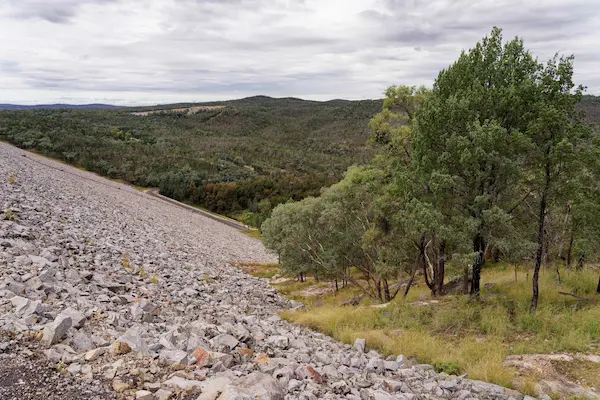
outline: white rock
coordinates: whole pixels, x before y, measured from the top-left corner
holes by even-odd
[[[203,383],[202,381],[194,380],[189,380],[178,376],[174,376],[169,379],[163,383],[164,386],[173,388],[186,391],[192,389],[200,389]]]
[[[135,392],[135,399],[138,400],[153,400],[154,398],[154,394],[153,396],[152,392],[145,390],[140,390]]]

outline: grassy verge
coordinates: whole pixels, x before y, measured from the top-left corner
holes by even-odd
[[[242,233],[250,237],[258,240],[262,240],[262,235],[259,229],[250,229],[250,230],[244,231],[242,231]]]
[[[365,338],[369,347],[380,351],[384,354],[400,354],[416,358],[418,362],[432,364],[437,370],[455,374],[467,373],[470,378],[516,388],[533,395],[536,376],[518,379],[514,370],[503,365],[508,355],[566,352],[598,353],[600,344],[600,307],[596,301],[585,301],[558,293],[565,292],[588,298],[600,297],[595,295],[598,272],[591,270],[580,272],[562,271],[562,284],[557,284],[555,272],[544,270],[540,279],[540,305],[535,316],[528,313],[531,291],[531,271],[527,269],[517,270],[508,266],[490,266],[484,271],[482,300],[476,303],[463,296],[446,296],[435,302],[424,299],[430,293],[422,284],[412,289],[407,299],[397,299],[384,308],[374,308],[372,302],[364,301],[358,306],[340,306],[343,301],[360,294],[355,287],[342,288],[336,295],[332,290],[319,296],[310,296],[311,291],[318,287],[331,287],[331,283],[299,282],[293,280],[273,285],[282,293],[309,306],[306,310],[284,312],[282,316],[289,321],[320,331],[350,344],[358,337]],[[572,377],[583,384],[598,382],[589,374],[590,368],[573,368]],[[556,364],[556,371],[568,369],[568,365]]]
[[[263,264],[251,262],[240,263],[238,262],[232,262],[231,264],[236,267],[253,276],[260,278],[272,278],[279,274],[279,264]]]

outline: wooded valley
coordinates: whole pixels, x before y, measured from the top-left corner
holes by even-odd
[[[368,122],[381,108],[382,100],[314,102],[291,98],[279,99],[259,96],[241,100],[200,104],[206,106],[225,106],[192,114],[167,112],[144,116],[132,115],[138,111],[188,107],[192,104],[109,110],[48,109],[25,111],[0,111],[0,138],[25,149],[30,149],[114,179],[119,179],[138,186],[159,188],[163,195],[204,207],[212,211],[234,217],[250,225],[259,226],[276,204],[319,194],[321,188],[339,180],[349,165],[367,163],[374,151],[368,144],[369,132]]]

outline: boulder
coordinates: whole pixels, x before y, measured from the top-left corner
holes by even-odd
[[[366,345],[366,340],[363,338],[357,338],[355,340],[353,348],[358,351],[362,353],[364,353]]]
[[[226,349],[229,351],[233,350],[240,342],[233,336],[229,334],[220,334],[211,339],[211,346],[218,351],[222,351]]]
[[[42,344],[48,347],[61,341],[65,336],[68,330],[71,326],[72,322],[70,317],[59,316],[54,322],[45,326],[43,330]]]
[[[199,397],[198,400],[240,400],[244,399],[279,400],[284,400],[285,394],[285,390],[277,380],[270,375],[255,371],[248,375],[240,378],[234,382],[221,380],[215,383],[211,393],[216,393],[220,390],[220,397]]]
[[[72,324],[72,326],[76,328],[80,328],[86,319],[85,315],[77,310],[70,307],[68,307],[59,314],[59,316],[67,317],[67,316],[71,318]]]
[[[188,363],[188,355],[185,351],[179,350],[162,350],[159,354],[159,360],[164,363],[168,365],[178,364],[187,365]]]

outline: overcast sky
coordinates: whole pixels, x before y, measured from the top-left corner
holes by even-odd
[[[386,86],[393,84],[431,84],[439,71],[456,59],[462,49],[469,49],[495,25],[504,29],[505,39],[522,35],[527,46],[543,61],[557,52],[576,55],[576,81],[589,87],[588,93],[600,95],[600,0],[243,0],[0,0],[0,103],[34,104],[55,102],[84,103],[97,102],[128,105],[228,99],[260,94],[278,97],[291,96],[320,100],[336,98],[379,98]]]

